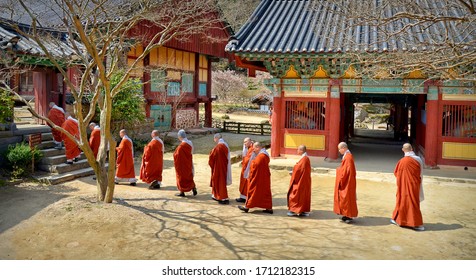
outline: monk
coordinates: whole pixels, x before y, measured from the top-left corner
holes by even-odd
[[[341,219],[343,222],[348,223],[352,222],[354,218],[358,216],[358,212],[356,194],[356,171],[353,156],[348,148],[347,144],[344,142],[340,142],[338,146],[339,153],[343,155],[341,166],[336,171],[336,176],[334,196],[334,212],[339,215],[344,215]]]
[[[192,191],[194,196],[198,195],[195,183],[193,177],[194,177],[193,156],[193,145],[191,141],[187,139],[185,131],[183,129],[178,131],[178,138],[181,143],[176,149],[173,156],[174,158],[174,165],[176,173],[177,188],[180,192],[175,196],[185,197],[185,192],[189,192]]]
[[[265,148],[258,142],[253,144],[254,153],[257,155],[251,162],[250,166],[247,198],[245,206],[238,205],[239,209],[247,213],[249,209],[255,207],[264,208],[263,212],[273,214],[272,204],[271,183],[271,175],[269,165],[270,158]]]
[[[49,105],[50,110],[49,111],[47,117],[56,125],[60,127],[61,127],[65,120],[65,112],[62,107],[57,106],[54,102],[50,102]],[[56,129],[52,128],[53,142],[54,142],[56,146],[54,147],[57,149],[62,149],[62,142],[63,140],[61,131],[60,131]],[[51,127],[50,123],[48,125]]]
[[[100,127],[93,122],[92,121],[89,125],[89,127],[91,130],[91,134],[89,140],[89,145],[91,148],[94,154],[94,157],[97,158],[97,156],[100,144]]]
[[[65,152],[67,160],[66,163],[69,164],[73,164],[73,161],[76,162],[79,160],[81,151],[76,141],[70,138],[66,134],[62,133],[62,138],[65,144],[66,151]],[[65,113],[66,119],[62,125],[62,128],[68,132],[72,135],[77,139],[79,139],[79,130],[78,121],[71,117],[70,113]]]
[[[152,140],[148,143],[144,150],[140,172],[140,178],[144,183],[150,184],[148,189],[160,189],[162,180],[163,163],[164,145],[163,141],[160,139],[158,130],[153,130],[151,133]]]
[[[227,143],[223,139],[221,133],[214,134],[214,141],[216,145],[210,153],[209,158],[209,165],[211,169],[211,173],[210,186],[212,189],[212,198],[220,204],[229,204],[229,200],[227,190],[227,185],[231,185],[232,181],[231,174],[231,158],[229,148]]]
[[[249,165],[251,161],[250,160],[253,154],[253,144],[252,140],[248,137],[247,136],[244,140],[242,155],[242,168],[240,178],[240,185],[239,187],[240,197],[235,199],[238,202],[242,202],[242,203],[246,202],[248,186]]]
[[[422,216],[420,208],[420,202],[424,200],[424,197],[422,183],[422,172],[423,162],[413,151],[411,144],[405,143],[402,148],[405,156],[399,160],[394,171],[397,182],[396,205],[390,222],[399,226],[410,227],[418,231],[423,231],[424,229]]]
[[[305,145],[300,145],[297,150],[297,154],[302,156],[294,167],[291,175],[290,186],[288,192],[287,198],[288,210],[288,216],[309,216],[310,212],[311,202],[311,169],[310,160],[306,153],[307,149]]]
[[[120,136],[122,139],[120,143],[119,147],[116,147],[117,156],[116,163],[116,170],[115,183],[119,184],[120,181],[124,181],[128,182],[132,186],[136,186],[137,179],[135,178],[134,161],[133,141],[129,138],[125,129],[121,129],[120,132]]]

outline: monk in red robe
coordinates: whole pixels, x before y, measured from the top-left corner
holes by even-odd
[[[263,212],[273,214],[272,204],[271,183],[271,176],[269,166],[270,157],[265,148],[257,141],[253,146],[256,157],[251,162],[250,166],[248,190],[245,206],[238,206],[239,209],[245,212],[248,212],[250,208],[258,207],[260,208],[264,208]]]
[[[91,134],[89,140],[89,145],[91,148],[94,154],[94,157],[97,158],[97,156],[100,144],[100,127],[93,122],[89,124],[89,128],[91,129]]]
[[[210,186],[212,189],[212,198],[218,201],[219,204],[229,204],[229,200],[227,190],[227,185],[230,185],[232,183],[231,176],[231,160],[229,148],[226,142],[222,138],[221,133],[214,134],[214,141],[217,145],[211,150],[209,157],[209,165],[211,169],[211,173]]]
[[[148,184],[150,184],[148,189],[160,189],[162,180],[163,163],[164,145],[162,139],[160,139],[158,130],[153,130],[151,133],[152,140],[148,143],[144,150],[140,172],[140,179]]]
[[[197,191],[193,177],[194,177],[193,156],[193,145],[191,141],[187,139],[186,134],[184,130],[178,130],[178,138],[181,143],[176,149],[173,156],[174,158],[174,165],[176,173],[177,188],[181,192],[175,196],[185,197],[185,192],[189,192],[192,191],[194,196],[197,195]]]
[[[342,221],[347,223],[352,222],[354,218],[358,216],[358,212],[356,194],[356,171],[353,156],[348,148],[347,144],[344,141],[338,144],[339,151],[343,156],[341,166],[336,171],[336,176],[334,196],[334,212],[339,215],[343,215]]]
[[[50,110],[48,113],[47,117],[56,125],[60,127],[61,127],[65,120],[65,112],[62,107],[57,106],[54,102],[50,102],[49,105]],[[63,139],[61,131],[53,128],[52,129],[53,140],[56,145],[55,149],[62,149],[62,143]],[[52,126],[48,124],[50,127]]]
[[[67,135],[63,133],[62,138],[65,144],[66,152],[65,152],[67,160],[66,163],[69,164],[73,164],[73,161],[77,162],[79,160],[81,152],[78,145],[75,140],[71,139]],[[69,113],[65,113],[66,119],[62,125],[62,128],[68,132],[77,139],[79,139],[79,130],[78,121],[71,117]]]
[[[394,171],[394,175],[396,176],[397,184],[396,205],[392,216],[391,223],[401,226],[414,228],[414,230],[423,231],[424,229],[422,216],[420,208],[420,202],[424,199],[423,195],[422,180],[422,170],[423,162],[413,151],[412,146],[408,143],[404,143],[402,150],[405,155],[401,160],[399,160]]]
[[[300,145],[297,151],[298,155],[302,155],[300,159],[294,167],[291,175],[290,186],[288,192],[287,198],[288,206],[288,216],[309,216],[311,204],[311,169],[310,160],[306,152],[306,146]]]
[[[135,178],[134,161],[133,143],[131,139],[127,135],[125,128],[120,131],[120,136],[122,139],[120,143],[119,147],[116,147],[117,156],[116,163],[116,172],[115,181],[118,185],[120,181],[124,181],[129,182],[131,186],[136,186],[137,179]]]
[[[238,202],[246,202],[248,187],[248,182],[249,168],[250,160],[253,154],[253,144],[252,140],[248,137],[244,138],[244,142],[242,154],[242,168],[240,178],[240,185],[239,187],[240,197],[235,199]]]

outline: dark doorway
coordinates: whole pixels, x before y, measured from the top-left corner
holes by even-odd
[[[348,144],[353,154],[355,155],[356,163],[360,165],[359,170],[388,172],[392,172],[396,162],[403,156],[401,149],[403,143],[408,142],[412,143],[416,139],[415,120],[417,105],[417,99],[415,95],[405,94],[364,94],[346,93],[344,102],[345,108],[342,116],[345,121],[343,132],[343,138]]]

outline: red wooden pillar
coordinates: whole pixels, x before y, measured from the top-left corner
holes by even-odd
[[[284,136],[282,129],[282,121],[281,123],[283,112],[282,97],[275,96],[273,99],[272,123],[271,130],[271,157],[280,157],[280,150],[283,145],[282,141]]]
[[[330,104],[328,112],[329,122],[329,130],[328,153],[328,158],[335,161],[338,157],[338,151],[337,147],[340,141],[339,137],[341,128],[341,104],[340,89],[339,85],[331,84],[330,91]]]
[[[151,100],[150,102],[151,96],[151,76],[150,71],[145,70],[147,71],[143,71],[142,81],[143,83],[143,93],[145,100],[146,98],[145,113],[146,117],[149,118],[150,116],[150,112]],[[150,61],[150,54],[147,54],[144,58],[143,62],[144,66],[144,69],[149,69]]]
[[[212,127],[212,105],[211,92],[212,76],[212,66],[211,61],[212,60],[208,59],[207,72],[207,100],[205,104],[205,119],[204,123],[206,127]],[[197,115],[197,121],[199,117],[199,111],[198,102],[196,107]]]
[[[429,86],[428,89],[426,109],[426,122],[425,145],[425,164],[430,167],[437,167],[438,149],[438,136],[440,132],[438,129],[438,120],[441,118],[438,113],[438,99],[439,101],[438,86]]]
[[[47,93],[46,78],[47,76],[45,72],[33,72],[33,83],[35,99],[35,110],[38,114],[43,116],[47,116],[48,110],[47,97]],[[41,124],[45,123],[39,119],[38,118],[37,123]]]

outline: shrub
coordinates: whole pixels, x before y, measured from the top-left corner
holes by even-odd
[[[14,101],[12,96],[9,92],[5,90],[0,88],[0,123],[4,123],[11,122],[13,119],[13,111]]]
[[[230,116],[226,114],[225,114],[220,118],[225,119],[230,119]]]
[[[17,144],[9,146],[5,157],[7,160],[8,167],[12,170],[11,174],[13,178],[19,178],[26,175],[31,171],[31,165],[33,154],[35,159],[35,163],[39,162],[43,155],[41,151],[35,149],[31,150],[28,144],[22,143],[17,143]]]

